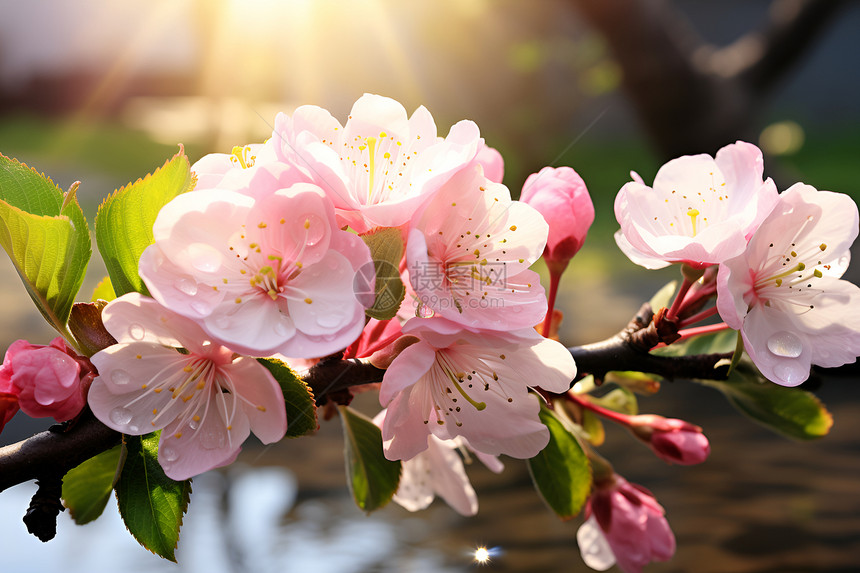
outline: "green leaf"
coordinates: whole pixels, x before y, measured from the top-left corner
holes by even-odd
[[[713,380],[695,380],[699,383],[717,389],[741,412],[757,422],[787,437],[799,440],[808,440],[820,438],[828,434],[833,422],[832,415],[814,394],[797,388],[782,387],[765,379],[748,359],[743,359],[725,381]]]
[[[65,194],[48,178],[16,160],[0,155],[0,243],[9,255],[30,296],[45,319],[61,334],[67,334],[66,325],[74,299],[82,283],[91,254],[91,246],[88,226],[76,198],[77,183]]]
[[[375,279],[375,289],[370,289],[374,279],[370,274],[370,268],[358,270],[355,282],[355,291],[361,301],[364,296],[368,301],[373,300],[373,305],[366,309],[366,315],[379,320],[386,320],[394,317],[405,296],[405,287],[400,277],[399,266],[403,255],[404,245],[400,229],[395,228],[385,228],[369,232],[360,236],[369,247],[374,264],[373,268]]]
[[[94,289],[91,298],[91,302],[95,302],[99,300],[104,300],[109,302],[117,297],[115,293],[109,276],[105,276],[97,285]]]
[[[315,400],[311,389],[288,366],[279,360],[269,358],[257,360],[267,368],[281,387],[285,401],[288,425],[285,437],[293,438],[302,436],[317,430],[319,426],[317,417]]]
[[[681,342],[677,342],[661,348],[650,351],[654,354],[666,356],[677,356],[720,353],[728,353],[734,351],[736,347],[737,334],[735,330],[727,329],[714,333],[695,336]]]
[[[122,452],[123,446],[119,445],[88,460],[66,473],[63,479],[62,490],[62,498],[76,524],[83,525],[98,518],[103,512],[114,486],[120,474],[123,459]]]
[[[125,436],[128,455],[120,478],[115,487],[121,516],[128,530],[143,547],[164,558],[175,562],[175,550],[179,537],[179,530],[190,499],[191,479],[177,483],[166,476],[157,461],[158,443],[160,431],[142,436]]]
[[[671,281],[665,285],[656,293],[652,297],[649,302],[651,307],[654,312],[663,307],[668,307],[676,290],[678,285],[678,281]]]
[[[583,409],[582,414],[582,429],[585,433],[588,440],[593,446],[599,447],[605,442],[605,430],[601,418],[596,414],[589,410]]]
[[[192,189],[195,184],[195,179],[190,170],[189,162],[181,146],[179,152],[153,173],[116,191],[104,200],[100,206],[95,221],[96,239],[116,295],[120,296],[129,292],[149,293],[138,274],[138,262],[141,254],[154,240],[152,230],[153,224],[160,209],[173,198]]]
[[[357,505],[366,512],[371,512],[387,504],[397,489],[400,480],[401,466],[400,461],[391,461],[384,457],[381,431],[369,418],[347,406],[338,406],[343,426],[345,441],[345,460],[348,485]]]
[[[538,454],[528,461],[528,468],[535,486],[545,503],[563,520],[571,519],[580,512],[589,494],[591,487],[591,468],[587,457],[576,437],[566,429],[563,423],[553,411],[541,405],[540,418],[550,431],[550,443]]]
[[[638,415],[638,402],[635,394],[629,390],[620,387],[614,389],[603,396],[599,397],[591,397],[592,401],[607,409],[629,415]]]

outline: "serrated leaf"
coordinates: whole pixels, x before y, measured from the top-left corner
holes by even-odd
[[[699,383],[717,389],[741,412],[757,422],[787,437],[799,440],[810,440],[820,438],[828,434],[833,422],[832,415],[814,394],[798,388],[783,387],[766,380],[755,368],[751,361],[746,359],[741,361],[725,381],[713,380],[695,380]]]
[[[120,472],[120,465],[123,459],[122,452],[123,445],[119,445],[88,460],[66,473],[63,479],[62,490],[62,498],[76,524],[83,525],[98,518],[103,512]]]
[[[548,428],[550,435],[549,444],[539,453],[527,462],[531,477],[538,492],[546,504],[563,520],[571,519],[580,512],[589,494],[591,487],[591,468],[587,457],[576,437],[567,430],[561,420],[557,418],[554,412],[541,404],[540,419]]]
[[[0,154],[0,242],[9,255],[30,296],[45,319],[61,334],[67,334],[66,324],[75,297],[82,283],[91,254],[91,246],[88,226],[76,198],[77,183],[65,195],[50,179],[21,163]]]
[[[610,410],[628,415],[638,415],[638,402],[635,394],[625,388],[618,387],[612,390],[603,396],[599,397],[592,396],[590,400],[603,407]]]
[[[319,426],[317,417],[315,400],[311,389],[288,366],[279,360],[268,358],[269,359],[257,359],[273,376],[280,386],[284,396],[288,424],[285,437],[293,438],[302,436],[317,430]]]
[[[143,436],[125,436],[128,453],[123,470],[115,488],[121,517],[129,531],[142,546],[161,557],[175,562],[175,551],[179,538],[179,530],[190,499],[191,479],[177,483],[166,476],[157,460],[159,431]]]
[[[338,406],[343,427],[345,442],[345,457],[347,480],[350,490],[358,507],[367,512],[373,511],[388,503],[397,489],[401,473],[401,462],[391,461],[384,457],[381,431],[369,418],[347,406]]]
[[[120,296],[129,292],[149,293],[138,273],[138,262],[141,254],[154,240],[152,230],[153,224],[160,209],[173,198],[192,189],[195,183],[188,160],[181,146],[179,152],[153,173],[116,191],[101,203],[95,221],[96,239],[116,295]]]
[[[356,281],[356,292],[359,297],[364,296],[368,298],[373,294],[373,305],[366,309],[367,315],[378,320],[388,320],[395,316],[405,296],[405,287],[400,277],[399,266],[403,255],[404,245],[400,229],[395,228],[385,228],[372,231],[360,236],[369,247],[373,261],[373,274],[375,278],[371,275],[370,268],[358,270]],[[375,284],[375,289],[370,287]]]
[[[91,299],[91,302],[95,302],[99,300],[104,300],[109,302],[117,297],[114,290],[109,276],[105,276],[96,286],[93,291]]]

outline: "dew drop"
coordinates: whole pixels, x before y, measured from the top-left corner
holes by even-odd
[[[207,430],[199,437],[201,447],[208,450],[219,449],[223,447],[226,441],[225,433],[212,429]]]
[[[434,310],[423,303],[419,302],[415,313],[416,317],[425,318],[432,318],[436,314]]]
[[[131,379],[131,377],[126,371],[117,369],[117,370],[112,371],[110,376],[111,382],[117,385],[125,385],[129,383]]]
[[[135,425],[131,424],[129,424],[128,427],[128,431],[133,434],[136,434],[138,431],[139,433],[139,427]]]
[[[335,314],[324,313],[316,316],[316,322],[320,327],[334,329],[342,325],[341,317]]]
[[[197,283],[192,279],[182,278],[174,281],[174,287],[185,295],[192,296],[196,295],[198,291]]]
[[[164,460],[170,462],[174,461],[178,459],[178,453],[174,449],[167,447],[160,449],[160,453]]]
[[[144,327],[137,323],[133,323],[129,325],[129,334],[133,339],[138,341],[142,340],[145,336],[146,332]]]
[[[188,254],[191,261],[191,265],[196,269],[203,272],[215,272],[221,267],[222,261],[222,257],[221,253],[211,246],[204,243],[194,243],[188,247]]]
[[[199,301],[192,301],[190,305],[192,309],[196,312],[201,315],[208,315],[212,310],[209,304]]]
[[[319,216],[311,213],[298,218],[298,220],[303,226],[302,230],[305,233],[303,239],[307,246],[314,246],[325,236],[329,225]]]
[[[804,381],[808,376],[808,371],[803,365],[796,362],[787,360],[776,365],[773,369],[774,374],[781,380],[784,385],[795,386]]]
[[[193,420],[189,421],[188,425],[191,430],[196,430],[199,426],[199,422],[195,420],[191,419]]]
[[[132,413],[129,409],[122,407],[115,407],[109,414],[109,418],[112,423],[119,426],[123,426],[127,424],[131,421],[132,417]]]
[[[773,354],[777,356],[789,358],[796,358],[800,356],[803,350],[803,344],[799,337],[792,333],[787,331],[780,331],[770,336],[767,341],[768,350]]]

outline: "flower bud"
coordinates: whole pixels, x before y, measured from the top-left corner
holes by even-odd
[[[581,177],[570,167],[551,168],[546,166],[540,172],[530,175],[524,184],[520,200],[539,211],[545,218],[549,226],[549,234],[543,256],[551,271],[561,272],[581,247],[595,216],[594,208],[586,187]]]
[[[9,346],[0,369],[0,390],[5,397],[4,402],[10,403],[10,396],[16,399],[17,406],[27,415],[33,417],[52,417],[59,422],[69,420],[76,416],[84,407],[89,386],[95,376],[95,369],[87,358],[78,355],[68,347],[62,337],[56,337],[48,346],[31,344],[24,340],[18,340]],[[8,420],[15,413],[8,406],[4,414],[0,414],[0,419]]]
[[[691,465],[700,463],[706,460],[710,452],[710,446],[707,438],[702,432],[702,428],[679,419],[669,419],[655,415],[640,415],[631,417],[629,427],[634,435],[649,445],[656,455],[667,462],[683,465]]]

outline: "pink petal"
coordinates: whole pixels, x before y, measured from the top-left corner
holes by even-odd
[[[265,444],[273,443],[284,437],[287,427],[287,421],[284,405],[284,397],[279,385],[265,367],[250,358],[240,357],[224,368],[225,376],[229,375],[234,382],[233,386],[242,399],[241,405],[249,421],[251,431]]]
[[[403,350],[391,364],[385,372],[379,392],[380,403],[384,406],[389,404],[395,396],[417,382],[430,368],[436,360],[436,351],[427,342],[419,341]]]

